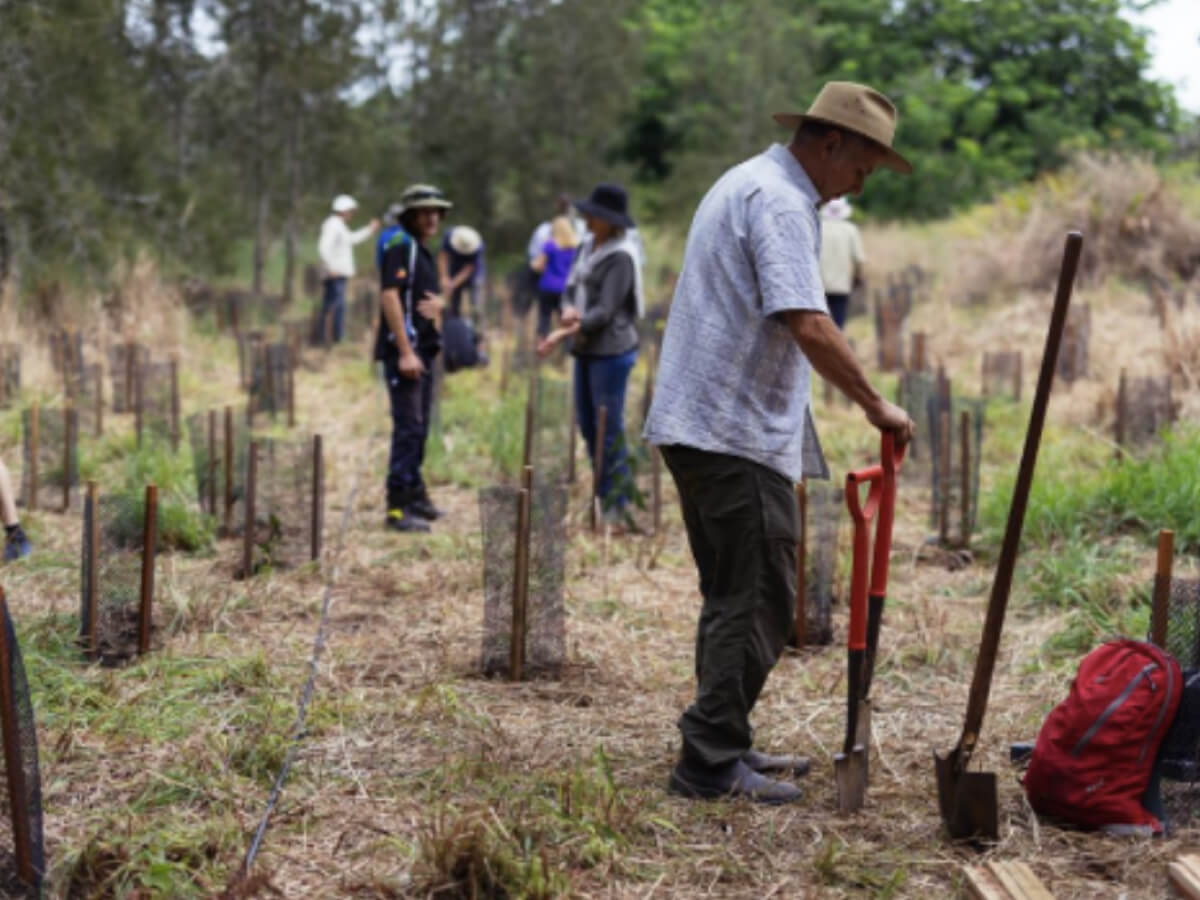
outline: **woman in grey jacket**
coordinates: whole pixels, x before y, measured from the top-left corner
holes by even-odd
[[[640,251],[627,232],[635,226],[627,211],[628,201],[625,189],[613,184],[599,184],[588,199],[573,203],[585,220],[590,234],[580,246],[563,295],[562,326],[539,343],[539,354],[546,356],[561,341],[574,335],[572,352],[576,356],[574,386],[579,426],[594,466],[598,436],[598,416],[601,406],[606,409],[603,458],[605,470],[600,474],[599,493],[608,522],[623,522],[631,486],[624,426],[625,397],[630,374],[637,360],[638,337],[635,323],[644,311]]]

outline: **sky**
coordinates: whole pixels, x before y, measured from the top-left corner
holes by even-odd
[[[1129,13],[1131,20],[1150,29],[1149,44],[1154,57],[1152,75],[1159,80],[1174,84],[1180,105],[1193,113],[1200,113],[1200,25],[1200,0],[1164,0],[1159,5],[1141,13]]]

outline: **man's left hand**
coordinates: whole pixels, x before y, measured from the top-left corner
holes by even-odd
[[[417,303],[417,311],[423,316],[429,319],[435,319],[439,317],[445,305],[445,300],[442,295],[431,292],[426,292],[422,300]]]

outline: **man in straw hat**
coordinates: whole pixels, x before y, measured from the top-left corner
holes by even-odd
[[[385,246],[381,271],[381,312],[375,347],[375,358],[383,364],[385,382],[388,386],[393,429],[386,484],[387,508],[386,526],[399,532],[429,532],[430,522],[440,516],[440,511],[432,504],[420,471],[429,430],[433,393],[433,363],[442,346],[437,321],[443,306],[436,263],[427,246],[438,233],[444,212],[452,206],[438,188],[418,183],[406,189],[401,198],[400,229]]]
[[[477,322],[480,313],[481,291],[486,275],[484,257],[485,249],[482,237],[476,229],[465,225],[459,225],[448,229],[445,234],[437,258],[440,279],[450,307],[449,315],[457,318],[464,316],[462,300],[465,293],[469,302],[465,314],[467,318]]]
[[[665,334],[654,399],[645,428],[646,438],[659,447],[676,483],[703,598],[696,644],[697,697],[679,720],[683,752],[669,779],[669,791],[694,799],[738,795],[773,805],[797,800],[801,790],[768,774],[805,774],[809,761],[799,757],[769,755],[753,749],[749,715],[792,630],[797,522],[793,483],[804,477],[804,430],[812,367],[857,403],[875,428],[892,431],[901,444],[911,439],[913,421],[872,386],[828,312],[819,269],[820,205],[835,197],[860,192],[867,178],[880,166],[908,174],[912,167],[891,147],[897,118],[893,104],[881,94],[861,84],[827,83],[806,114],[777,114],[775,120],[793,131],[789,145],[776,144],[725,173],[708,192],[694,216]]]

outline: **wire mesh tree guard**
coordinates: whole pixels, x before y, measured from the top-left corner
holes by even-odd
[[[115,415],[133,412],[136,404],[136,386],[139,370],[150,362],[149,348],[132,341],[126,341],[110,346],[108,352],[108,369],[112,386],[112,410]]]
[[[68,402],[76,411],[81,432],[96,437],[103,436],[104,419],[103,369],[99,364],[86,364],[76,378],[69,374],[66,379],[66,394]]]
[[[1014,401],[1020,401],[1022,393],[1022,355],[1020,351],[985,352],[982,361],[981,384],[981,393],[984,398],[999,397],[1006,397]]]
[[[503,675],[515,681],[530,677],[558,677],[566,661],[565,612],[564,602],[567,490],[561,483],[533,487],[501,485],[481,489],[479,496],[484,562],[484,622],[480,669],[486,676]],[[537,483],[530,472],[528,482]]]
[[[180,437],[180,401],[177,360],[173,358],[166,363],[149,363],[139,367],[136,381],[134,410],[135,414],[135,431],[139,448],[147,441],[168,442],[174,451],[178,449]]]
[[[932,398],[927,427],[931,446],[935,451],[932,455],[931,525],[936,528],[941,546],[967,548],[977,523],[980,465],[984,424],[984,402],[971,398],[952,398],[943,393]]]
[[[52,332],[49,337],[50,360],[53,371],[65,381],[69,379],[81,377],[84,365],[84,357],[82,332],[71,329],[59,329]]]
[[[18,400],[21,388],[21,345],[14,343],[0,344],[0,409],[7,409],[12,407]]]
[[[285,342],[258,344],[253,351],[247,410],[247,422],[252,425],[256,414],[265,412],[274,423],[280,414],[284,414],[289,428],[295,425],[294,380],[293,357],[290,346]]]
[[[1119,378],[1116,404],[1115,429],[1115,441],[1120,448],[1133,448],[1146,446],[1158,440],[1163,430],[1175,421],[1176,409],[1172,394],[1172,380],[1170,375],[1158,376],[1129,376],[1123,368]]]
[[[1091,309],[1089,304],[1072,305],[1068,314],[1057,364],[1056,375],[1068,384],[1088,376],[1089,368],[1089,355],[1091,320]]]
[[[243,507],[242,554],[240,577],[248,578],[266,569],[288,568],[320,560],[324,522],[324,477],[322,436],[314,435],[310,441],[261,439],[250,441],[246,459],[246,493]]]
[[[3,740],[5,777],[2,782],[5,800],[3,808],[7,816],[0,816],[9,833],[0,840],[0,892],[7,897],[40,897],[45,867],[42,800],[36,730],[26,672],[3,587],[0,587],[0,730]]]
[[[27,509],[68,511],[72,503],[72,490],[78,486],[79,461],[78,456],[78,428],[76,411],[72,409],[44,408],[34,404],[22,412],[22,460],[21,497]]]
[[[116,665],[151,650],[157,552],[157,486],[147,485],[142,498],[123,495],[107,495],[101,498],[95,482],[89,482],[84,502],[81,545],[80,640],[86,654],[106,665]],[[140,534],[140,541],[133,540],[134,534]]]
[[[881,371],[888,372],[902,369],[904,365],[904,355],[903,340],[905,322],[913,304],[911,290],[901,289],[894,291],[889,290],[887,294],[876,291],[874,316],[877,351],[877,363]]]

